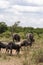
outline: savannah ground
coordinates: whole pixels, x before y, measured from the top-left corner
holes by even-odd
[[[15,50],[14,49],[11,57],[8,53],[5,53],[5,49],[2,49],[0,53],[0,65],[43,65],[43,34],[39,34],[41,35],[39,36],[36,34],[34,34],[35,41],[32,46],[31,49],[29,46],[25,48],[26,47],[23,47],[18,55],[17,54]],[[5,43],[7,42],[7,43],[12,40],[11,38],[7,38],[3,37],[5,38],[0,38],[0,42],[1,40],[4,44]]]

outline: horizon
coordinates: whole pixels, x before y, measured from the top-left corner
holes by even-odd
[[[37,28],[41,28],[43,27],[38,27],[26,26],[21,26],[19,22],[19,25],[17,26],[22,27],[27,27],[36,29]],[[9,25],[5,22],[5,23],[7,26],[11,26],[13,25]],[[13,26],[15,24],[14,22]]]

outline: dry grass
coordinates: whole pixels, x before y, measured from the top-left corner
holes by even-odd
[[[43,65],[43,61],[39,62],[41,60],[43,60],[43,38],[41,38],[35,37],[35,41],[32,46],[30,49],[30,47],[24,48],[23,47],[18,55],[17,55],[15,50],[13,50],[13,54],[14,55],[10,56],[6,53],[5,52],[5,48],[3,51],[3,48],[1,53],[0,51],[0,65]],[[23,49],[25,50],[22,50]]]

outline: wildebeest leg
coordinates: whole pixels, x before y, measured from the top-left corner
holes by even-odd
[[[1,47],[0,50],[1,52]]]
[[[18,55],[20,51],[20,50],[21,49],[17,49],[16,51]]]
[[[0,54],[1,52],[1,47],[0,49]]]
[[[32,45],[33,44],[30,44],[30,48]]]
[[[9,50],[7,46],[6,49],[6,53],[9,53]]]
[[[10,51],[10,55],[12,55],[12,48]]]

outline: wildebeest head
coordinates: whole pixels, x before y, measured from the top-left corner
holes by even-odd
[[[26,35],[27,39],[32,42],[36,41],[34,40],[34,36],[33,33],[29,33],[27,34]]]
[[[13,42],[15,39],[18,43],[20,40],[20,35],[16,34],[14,34],[13,37]]]

